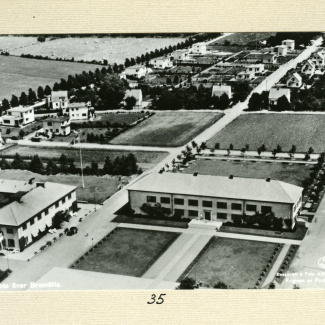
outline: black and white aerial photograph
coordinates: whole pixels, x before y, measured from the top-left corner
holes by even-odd
[[[72,34],[0,34],[0,291],[125,290],[325,289],[325,49],[323,32],[280,32],[142,33]]]

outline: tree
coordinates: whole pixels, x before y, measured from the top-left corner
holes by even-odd
[[[215,143],[215,147],[213,147],[217,150],[221,149],[220,148],[220,143]]]
[[[44,90],[42,86],[39,86],[37,90],[37,95],[39,99],[43,99],[44,97]]]
[[[5,98],[4,98],[2,102],[2,110],[5,111],[9,109],[10,108],[10,104],[8,100]]]
[[[60,90],[60,86],[56,81],[53,86],[53,91],[59,91]]]
[[[200,146],[201,149],[204,150],[207,148],[206,143],[207,142],[203,141]]]
[[[194,279],[189,277],[186,277],[180,281],[180,284],[178,288],[181,290],[183,290],[194,289],[195,285],[195,281]]]
[[[62,168],[66,166],[68,162],[67,158],[65,154],[61,154],[60,158],[59,159],[59,160],[61,167]]]
[[[289,151],[290,154],[294,155],[296,152],[296,146],[294,145],[292,145],[291,149]]]
[[[197,147],[197,143],[193,140],[191,143],[193,148],[196,148]]]
[[[98,175],[99,173],[98,163],[94,161],[91,162],[91,166],[92,174],[94,175]]]
[[[230,100],[227,94],[225,93],[221,95],[219,99],[219,109],[223,110],[229,107],[230,101]]]
[[[137,101],[135,97],[133,96],[128,96],[130,97],[126,97],[125,100],[126,105],[126,109],[131,110],[132,110],[135,105]]]
[[[281,153],[282,151],[282,147],[278,144],[276,149],[278,153]]]
[[[261,147],[258,147],[257,150],[258,155],[260,156],[262,152],[262,151]]]
[[[3,170],[12,168],[11,167],[11,166],[9,162],[4,158],[3,157],[0,163],[0,168]]]
[[[267,150],[265,144],[262,144],[260,148],[261,150],[261,152],[265,152]]]
[[[260,94],[258,93],[253,93],[249,100],[248,106],[248,110],[251,111],[253,111],[260,110],[262,106],[262,98]]]
[[[44,172],[44,168],[43,163],[41,159],[38,155],[34,155],[30,163],[29,167],[30,171],[41,174],[45,173]]]
[[[246,152],[246,148],[242,148],[241,150],[241,154],[244,156]]]
[[[14,169],[26,169],[26,170],[28,169],[28,165],[21,157],[17,152],[12,162],[11,163],[11,168]]]
[[[52,90],[51,90],[50,86],[46,85],[44,91],[44,95],[47,96],[51,95]]]
[[[306,153],[304,159],[306,161],[310,160],[310,156],[309,153]]]
[[[11,107],[15,107],[19,106],[19,100],[17,96],[13,95],[12,96],[10,103]]]
[[[25,132],[22,128],[19,132],[19,137],[22,138],[25,136]]]
[[[57,229],[61,229],[62,223],[65,222],[69,221],[69,217],[67,213],[61,210],[56,213],[52,219],[52,227]]]
[[[230,150],[233,150],[234,148],[233,144],[230,144],[229,147]]]
[[[228,285],[221,281],[217,282],[214,286],[214,289],[228,289]]]
[[[274,157],[274,159],[277,153],[277,149],[276,148],[272,150],[272,154]]]
[[[28,105],[28,98],[25,92],[22,92],[20,97],[19,100],[19,105],[26,106]]]
[[[53,175],[57,173],[58,169],[57,165],[56,165],[52,159],[50,159],[47,164],[46,169],[46,174],[49,175]]]
[[[30,104],[34,104],[32,103],[36,102],[37,99],[36,94],[31,88],[29,88],[28,97],[28,103]]]
[[[39,35],[41,36],[38,36],[37,41],[40,42],[45,42],[46,39],[45,38],[43,35]]]
[[[290,110],[291,108],[290,104],[287,97],[284,95],[279,98],[278,97],[277,106],[277,110],[279,111]]]
[[[312,154],[314,151],[314,150],[311,146],[308,150],[308,154]]]

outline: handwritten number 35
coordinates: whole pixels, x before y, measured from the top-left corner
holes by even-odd
[[[152,294],[151,299],[151,301],[148,301],[147,304],[154,304],[154,303],[158,304],[162,304],[164,301],[163,296],[167,295],[165,294],[160,294],[156,302],[156,295],[154,294]]]

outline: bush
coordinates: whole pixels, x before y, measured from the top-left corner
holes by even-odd
[[[51,241],[47,241],[46,244],[47,246],[51,246],[52,244],[52,242]]]

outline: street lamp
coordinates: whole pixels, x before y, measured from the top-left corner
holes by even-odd
[[[94,191],[94,198],[95,210],[96,212],[96,189],[97,189],[95,186]]]

